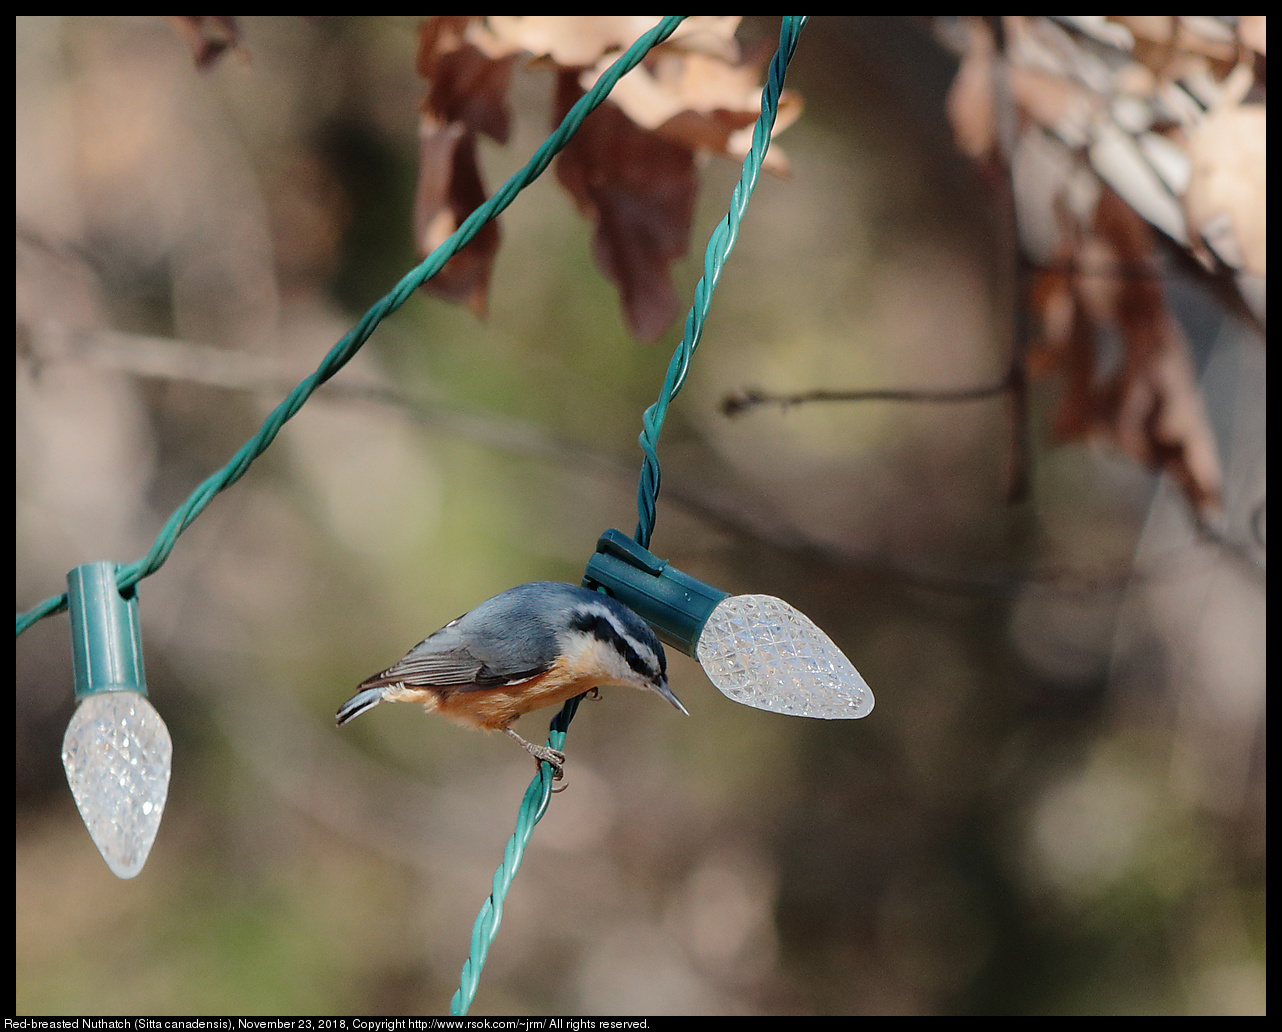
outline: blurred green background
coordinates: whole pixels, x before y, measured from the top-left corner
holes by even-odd
[[[512,888],[472,1013],[1263,1013],[1265,984],[1264,589],[1255,569],[1196,540],[1178,494],[1107,450],[1044,444],[1053,386],[1035,395],[1031,499],[1007,505],[1008,403],[815,405],[723,416],[721,399],[744,388],[975,387],[1002,375],[1015,305],[1008,236],[949,138],[942,101],[954,66],[919,25],[898,19],[814,19],[788,75],[808,107],[781,138],[793,176],[762,181],[718,290],[702,346],[664,429],[656,553],[723,589],[783,596],[828,630],[873,686],[878,707],[864,722],[812,722],[751,711],[721,697],[693,661],[671,654],[672,684],[692,715],[620,689],[581,707],[568,739],[567,791],[555,797]],[[548,174],[505,213],[487,320],[420,294],[381,327],[360,355],[285,428],[271,450],[182,537],[166,567],[139,586],[150,694],[175,739],[166,815],[145,870],[128,883],[112,877],[80,823],[58,757],[73,705],[66,615],[44,621],[17,640],[16,1013],[444,1013],[532,767],[510,741],[457,729],[409,707],[382,707],[339,732],[332,715],[354,686],[451,618],[506,587],[538,577],[577,581],[602,529],[634,527],[640,412],[655,398],[681,325],[652,347],[627,338],[613,288],[593,269],[589,228]],[[77,563],[142,556],[170,511],[253,434],[268,411],[415,261],[410,220],[418,146],[415,20],[243,18],[244,48],[204,74],[163,18],[17,18],[17,610],[60,590]],[[1210,328],[1202,356],[1232,491],[1262,490],[1263,352],[1193,290],[1190,303]],[[521,166],[548,132],[549,76],[525,70],[513,81],[514,139],[480,148],[490,190]],[[717,160],[704,169],[692,250],[675,277],[689,304],[708,234],[724,212],[739,169]],[[759,19],[740,36],[772,41],[778,21]],[[540,740],[549,710],[522,721],[521,733]]]

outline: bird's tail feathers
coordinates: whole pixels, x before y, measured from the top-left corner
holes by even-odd
[[[336,724],[341,725],[376,705],[384,699],[384,686],[380,686],[367,688],[359,692],[340,707],[336,714]]]

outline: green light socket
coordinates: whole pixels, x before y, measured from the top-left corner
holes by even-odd
[[[136,587],[131,589],[128,597],[122,596],[116,584],[118,565],[110,560],[78,566],[67,574],[76,700],[101,692],[132,691],[147,695]]]
[[[631,608],[651,625],[661,641],[693,657],[700,633],[712,612],[727,593],[687,575],[651,553],[622,532],[611,528],[599,538],[596,551],[587,564],[582,586],[605,592]]]

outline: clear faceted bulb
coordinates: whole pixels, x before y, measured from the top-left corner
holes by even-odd
[[[700,633],[695,654],[712,683],[734,702],[778,713],[822,719],[848,719],[865,717],[873,708],[874,696],[859,672],[820,628],[788,603],[767,595],[728,596],[716,605]]]
[[[71,790],[83,821],[109,867],[119,878],[132,878],[142,870],[156,835],[167,796],[173,744],[163,720],[144,695],[133,691],[101,691],[82,698],[68,726],[63,745],[62,758]]]

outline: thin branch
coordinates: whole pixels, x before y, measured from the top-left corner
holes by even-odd
[[[672,472],[665,480],[665,496],[692,516],[717,529],[835,569],[880,573],[911,585],[948,594],[1006,598],[1034,583],[1075,594],[1122,590],[1137,579],[1158,580],[1176,573],[1176,564],[1156,564],[1147,569],[1095,570],[1049,565],[1032,570],[1014,567],[958,572],[885,555],[853,544],[816,543],[764,510],[748,506],[741,495],[717,491],[702,478]],[[282,363],[256,355],[177,340],[101,330],[70,330],[52,323],[19,326],[20,353],[37,371],[42,364],[80,362],[160,379],[170,379],[275,396],[297,379]],[[422,426],[506,452],[628,483],[636,477],[635,458],[615,456],[554,435],[535,425],[487,413],[462,410],[435,399],[414,396],[370,377],[355,381],[359,371],[349,368],[342,380],[327,382],[316,394],[317,400],[341,403],[363,402],[396,408]],[[918,400],[921,394],[948,394],[950,400],[980,400],[1006,390],[1011,376],[1000,384],[961,392],[852,392],[877,395],[888,393],[914,395],[890,400]],[[1233,543],[1205,535],[1208,540],[1233,553]],[[1251,563],[1262,577],[1260,563]]]
[[[1013,367],[996,383],[977,387],[952,389],[898,388],[838,391],[817,389],[789,394],[778,394],[752,389],[728,395],[723,400],[720,407],[725,416],[736,416],[755,406],[766,404],[777,404],[784,408],[812,402],[864,402],[868,401],[926,403],[950,403],[983,400],[1001,395],[1011,389],[1016,381],[1016,372]]]

